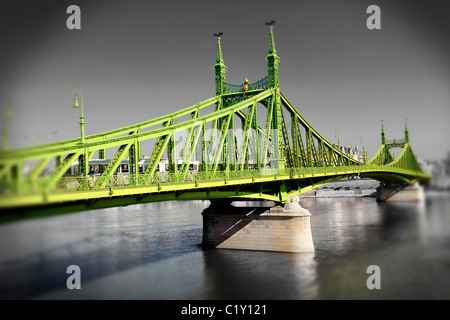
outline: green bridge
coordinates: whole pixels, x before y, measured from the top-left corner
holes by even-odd
[[[110,131],[84,136],[84,116],[81,108],[81,138],[74,139],[19,149],[5,150],[0,153],[0,214],[75,211],[171,200],[208,199],[240,199],[269,200],[283,206],[289,198],[335,180],[356,176],[378,180],[386,185],[407,186],[417,182],[426,183],[432,176],[423,172],[412,151],[405,121],[405,139],[390,141],[385,138],[384,127],[381,132],[382,146],[371,159],[358,159],[329,142],[306,121],[280,90],[279,75],[279,58],[276,51],[272,26],[270,26],[269,50],[266,59],[268,66],[267,76],[253,83],[231,84],[226,82],[226,69],[221,49],[220,34],[217,34],[217,54],[215,66],[215,96],[209,99],[168,115]],[[81,92],[76,92],[75,106],[83,105]],[[400,154],[395,159],[389,151],[393,148],[402,148]],[[142,157],[143,149],[150,157]]]

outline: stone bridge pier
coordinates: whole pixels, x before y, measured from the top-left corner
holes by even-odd
[[[376,198],[378,202],[386,201],[391,202],[423,202],[425,198],[424,193],[424,189],[417,181],[413,185],[409,186],[386,186],[382,184],[377,188]]]
[[[250,201],[233,202],[225,200],[211,201],[211,205],[202,212],[203,218],[203,228],[202,247],[207,248],[220,248],[267,251],[292,252],[315,252],[311,230],[309,211],[300,206],[298,196],[294,196],[289,199],[284,208],[264,206],[266,202]]]

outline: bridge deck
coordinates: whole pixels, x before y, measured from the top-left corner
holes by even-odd
[[[232,171],[211,173],[193,172],[185,178],[180,174],[165,174],[155,175],[150,182],[144,174],[134,175],[115,175],[100,187],[96,187],[97,181],[102,177],[98,176],[76,177],[65,177],[59,181],[57,188],[45,193],[28,190],[17,194],[6,192],[0,196],[0,209],[14,208],[39,205],[44,205],[94,199],[108,199],[115,197],[146,195],[146,202],[156,201],[171,200],[178,198],[180,193],[190,192],[192,194],[182,196],[181,199],[205,199],[228,195],[238,198],[251,198],[285,202],[291,196],[303,193],[326,183],[351,176],[368,177],[379,180],[387,179],[405,184],[411,184],[415,181],[426,181],[431,177],[427,174],[398,168],[387,165],[359,165],[361,166],[291,168],[277,171],[273,169]],[[305,187],[277,194],[256,193],[245,189],[232,191],[226,190],[233,186],[238,187],[242,185],[260,185],[271,182],[281,183],[287,181],[307,181]],[[312,178],[316,179],[314,183],[309,183]],[[178,192],[178,197],[174,194]]]

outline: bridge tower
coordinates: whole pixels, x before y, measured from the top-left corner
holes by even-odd
[[[271,202],[263,201],[240,201],[233,206],[230,199],[211,200],[211,205],[203,211],[203,234],[202,245],[207,248],[218,248],[298,252],[314,252],[314,246],[311,232],[309,211],[301,207],[297,195],[288,199],[283,207],[272,207]],[[270,26],[268,54],[265,58],[268,65],[267,77],[255,83],[250,84],[246,78],[242,85],[231,85],[226,82],[226,67],[223,60],[220,38],[221,33],[215,34],[217,38],[217,47],[216,62],[214,66],[215,74],[215,90],[216,96],[221,96],[215,107],[216,111],[227,107],[227,100],[232,96],[236,97],[240,95],[240,99],[245,99],[249,91],[262,88],[272,90],[273,93],[268,100],[263,103],[266,108],[265,134],[270,134],[272,145],[270,160],[270,169],[281,170],[285,169],[285,139],[283,131],[287,134],[283,125],[284,119],[281,100],[278,63],[281,59],[277,56],[273,32],[274,21],[266,24]],[[257,150],[257,161],[259,169],[266,165],[266,152],[262,150]],[[249,126],[257,128],[256,111],[252,109],[251,115],[247,122]],[[280,192],[285,191],[286,187],[282,182],[278,187]],[[224,158],[225,165],[224,169],[228,170],[230,163]],[[217,128],[222,128],[222,121],[218,120]],[[264,154],[263,159],[260,163],[259,152]],[[256,150],[259,146],[260,143],[256,142]],[[227,153],[224,146],[223,154]],[[234,126],[231,122],[230,127]]]
[[[411,150],[409,144],[409,132],[407,124],[407,119],[405,118],[404,138],[390,140],[392,139],[386,140],[383,123],[382,120],[382,129],[381,133],[382,145],[378,154],[379,155],[374,156],[375,161],[372,160],[372,163],[376,163],[382,165],[389,165],[393,166],[395,162],[397,162],[399,166],[411,166],[414,162],[417,167],[415,168],[417,171],[421,171],[420,166],[418,166],[414,155]],[[381,183],[377,190],[377,201],[388,201],[411,202],[424,202],[424,190],[422,186],[421,187],[417,181],[411,185],[406,185],[403,183],[398,184],[396,183]],[[403,153],[407,152],[410,156],[403,157],[403,161],[396,161],[394,157],[389,151],[394,148],[401,148]]]
[[[216,63],[213,68],[214,68],[215,72],[215,79],[216,95],[221,95],[226,93],[226,72],[227,68],[225,64],[224,64],[221,46],[220,37],[221,33],[215,35],[217,35],[217,50]]]
[[[283,141],[282,120],[282,109],[280,95],[279,70],[278,64],[280,60],[279,56],[277,54],[274,40],[273,29],[273,22],[267,24],[270,26],[269,41],[269,46],[268,55],[265,57],[268,64],[268,77],[269,87],[277,91],[274,97],[273,106],[271,111],[272,113],[272,129],[276,133],[273,138],[278,139],[274,143],[277,148],[275,149],[274,160],[274,167],[282,171],[285,167],[284,146],[282,142]]]
[[[215,74],[215,95],[220,97],[215,106],[215,111],[223,109],[232,104],[245,99],[252,95],[251,91],[259,89],[273,89],[273,95],[266,101],[262,102],[266,108],[266,124],[264,130],[265,134],[271,137],[270,165],[271,169],[280,170],[285,169],[286,153],[288,152],[284,143],[286,138],[283,134],[287,135],[286,129],[283,126],[284,118],[283,120],[279,75],[279,69],[278,64],[280,59],[277,53],[274,38],[273,27],[274,21],[266,24],[270,26],[269,37],[269,44],[268,53],[265,58],[268,66],[267,76],[264,78],[254,83],[249,83],[247,79],[240,85],[231,84],[226,82],[226,75],[227,67],[224,63],[221,44],[221,38],[222,32],[213,34],[217,37],[217,43],[216,60],[213,67]],[[234,144],[234,138],[226,136],[224,141],[223,152],[223,163],[222,167],[226,172],[232,168],[236,168],[235,162],[230,155],[227,148]],[[266,156],[268,153],[263,150],[259,150],[259,141],[253,147],[255,151],[254,157],[258,167],[263,168],[266,163]],[[231,120],[227,128],[222,127],[226,124],[223,119],[218,119],[215,125],[217,130],[225,130],[234,128],[234,119]],[[252,113],[253,119],[249,119],[251,128],[257,130],[256,111]]]

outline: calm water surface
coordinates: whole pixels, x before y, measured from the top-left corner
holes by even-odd
[[[316,251],[312,253],[286,253],[231,250],[202,250],[200,246],[202,235],[202,210],[209,205],[209,201],[180,201],[139,205],[63,215],[0,225],[0,299],[450,299],[450,197],[446,194],[429,194],[424,204],[393,203],[377,203],[374,198],[302,198],[301,204],[311,212],[312,232]],[[81,290],[69,290],[66,286],[67,275],[66,270],[69,265],[78,265],[81,270]],[[369,290],[365,284],[369,276],[366,272],[369,265],[378,265],[381,271],[381,290]]]

